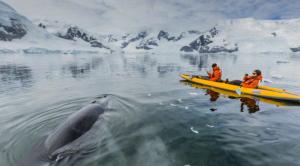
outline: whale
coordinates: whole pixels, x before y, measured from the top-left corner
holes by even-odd
[[[100,115],[101,115],[105,112],[105,108],[100,104],[94,102],[82,108],[70,116],[52,132],[48,135],[46,139],[36,144],[36,146],[33,150],[34,154],[29,154],[30,157],[27,157],[22,160],[20,165],[25,166],[35,166],[42,165],[43,162],[49,162],[58,161],[59,150],[64,147],[68,145],[81,137],[87,133],[91,129],[98,119]]]

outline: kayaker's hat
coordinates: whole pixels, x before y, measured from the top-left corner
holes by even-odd
[[[261,71],[259,70],[255,70],[253,74],[255,73],[257,76],[261,75]]]

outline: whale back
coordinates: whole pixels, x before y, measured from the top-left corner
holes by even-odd
[[[104,109],[101,105],[94,103],[96,104],[91,104],[85,107],[84,107],[74,114],[69,117],[65,122],[56,128],[55,132],[48,136],[48,137],[45,142],[45,146],[48,151],[49,154],[62,147],[67,144],[68,144],[72,142],[80,137],[92,128],[92,127],[97,120],[100,114],[104,113]]]

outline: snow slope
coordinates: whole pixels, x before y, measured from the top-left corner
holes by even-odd
[[[239,47],[239,51],[244,52],[290,52],[290,48],[300,46],[300,19],[280,20],[258,20],[249,18],[247,19],[238,19],[225,21],[221,24],[219,24],[221,29],[225,32],[225,36],[233,42],[238,43]]]

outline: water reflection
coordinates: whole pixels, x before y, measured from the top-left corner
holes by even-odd
[[[259,106],[258,104],[259,100],[249,98],[245,97],[241,97],[240,100],[241,104],[240,109],[241,112],[244,112],[245,107],[246,107],[249,113],[254,113],[258,111],[259,111]],[[215,102],[219,99],[220,95],[221,94],[217,92],[212,90],[207,89],[205,94],[210,96],[210,100],[211,102]],[[228,98],[235,99],[237,99],[237,97],[228,96]],[[216,111],[216,109],[212,108],[211,111]]]
[[[171,72],[178,71],[180,70],[180,67],[178,65],[174,64],[159,64],[157,67],[157,72],[161,75]]]
[[[80,64],[76,61],[69,64],[65,65],[62,66],[62,71],[65,75],[66,74],[70,73],[73,78],[80,78],[85,76],[93,70],[97,69],[102,63],[103,61],[103,59],[98,57],[94,57],[90,62],[85,62],[84,64]]]
[[[198,68],[201,70],[207,68],[208,68],[208,55],[206,54],[202,55],[200,55]]]
[[[8,64],[6,65],[0,65],[0,73],[1,87],[5,87],[7,91],[8,90],[11,90],[11,88],[18,87],[28,87],[32,86],[33,78],[32,70],[30,67],[23,65],[12,64]]]
[[[246,106],[248,110],[249,113],[254,113],[260,110],[258,102],[259,102],[258,100],[247,98],[242,98],[240,99],[241,103],[241,112],[244,112],[244,106]]]
[[[190,65],[197,66],[199,71],[200,71],[207,68],[208,66],[208,55],[206,54],[197,55],[187,54],[183,54],[182,53],[181,58],[188,61]]]
[[[216,92],[212,90],[208,90],[207,88],[206,95],[209,95],[210,97],[210,101],[213,102],[217,101],[220,96],[220,93]]]
[[[210,65],[213,63],[223,64],[227,64],[232,65],[230,64],[235,64],[237,60],[237,56],[233,54],[202,54],[198,55],[188,54],[181,54],[181,58],[186,61],[188,61],[189,65],[196,66],[198,71],[203,71],[209,69],[210,69]]]
[[[145,76],[150,70],[151,69],[157,65],[157,63],[156,59],[155,59],[149,55],[136,55],[138,56],[130,57],[123,57],[124,71],[132,72],[133,71],[140,73],[143,76]]]

